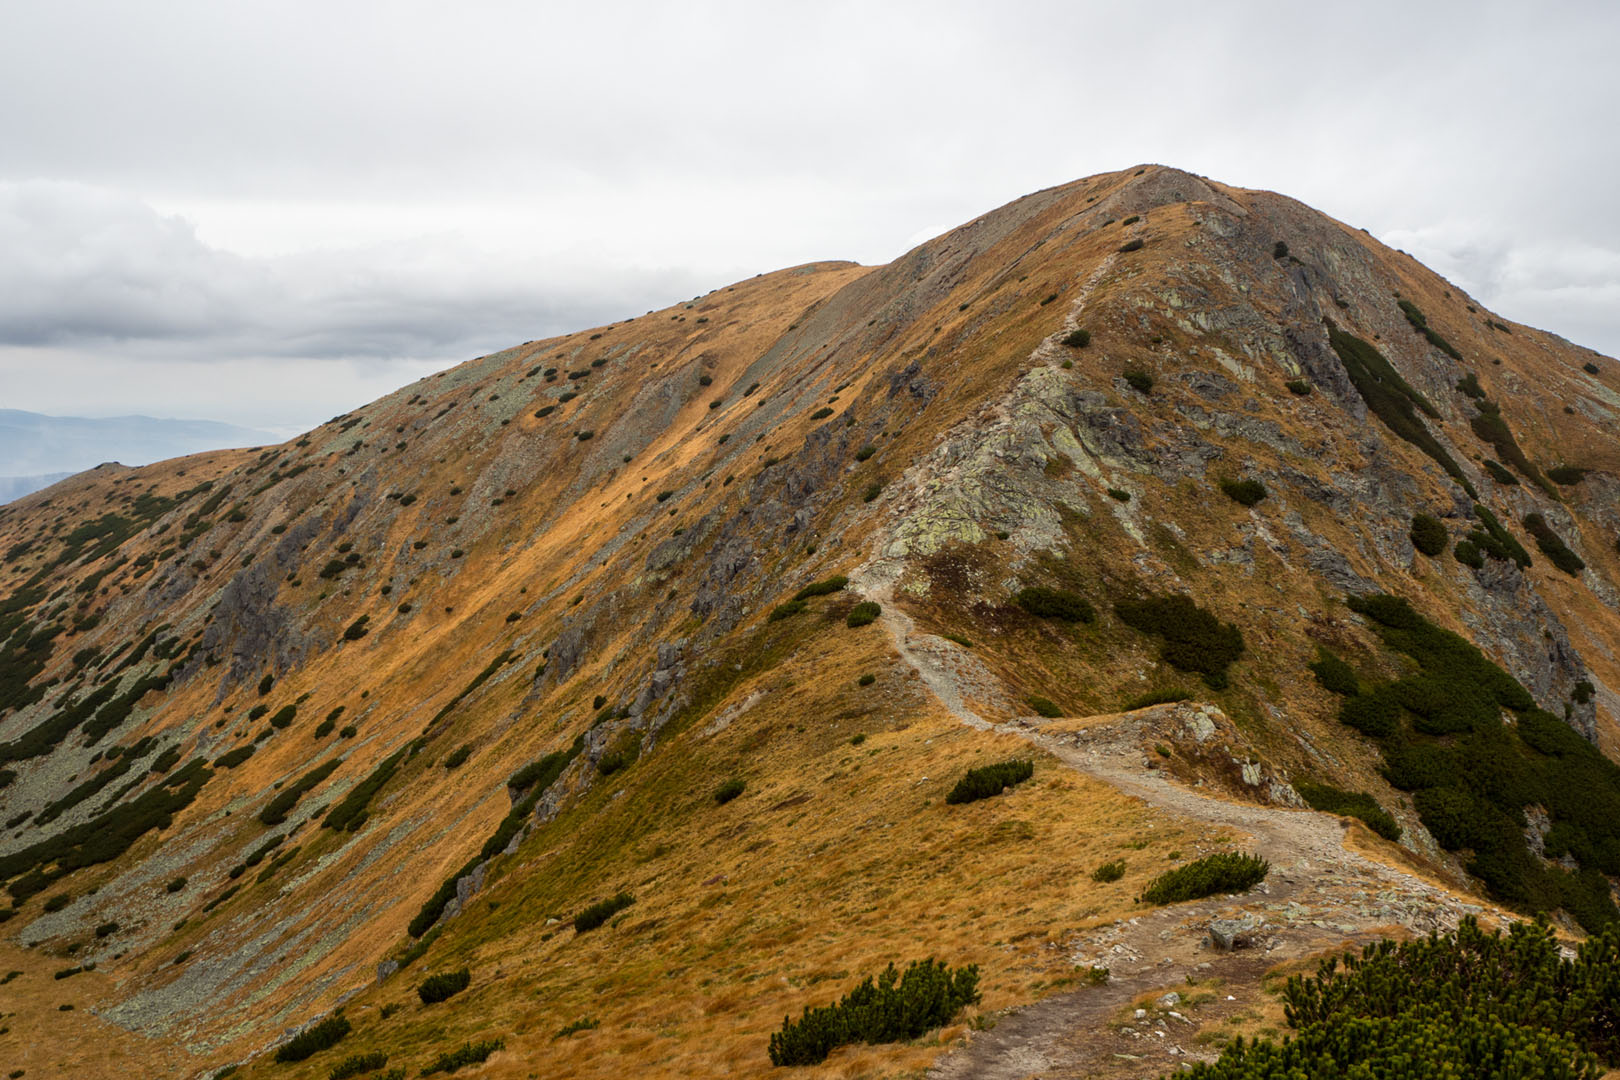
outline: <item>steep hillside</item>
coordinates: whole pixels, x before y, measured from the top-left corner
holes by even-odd
[[[500,1039],[479,1076],[763,1075],[782,1016],[831,1001],[893,960],[978,964],[982,997],[961,1022],[916,1041],[839,1049],[820,1071],[842,1076],[917,1074],[953,1045],[940,1075],[1003,1075],[961,1064],[997,1044],[967,1030],[1110,968],[1077,1022],[1113,1025],[1134,994],[1219,976],[1234,993],[1207,1023],[1260,1031],[1277,1011],[1248,1007],[1267,965],[1200,946],[1205,920],[1236,911],[1224,900],[1153,915],[1135,899],[1160,870],[1215,851],[1254,846],[1284,870],[1266,892],[1270,964],[1391,927],[1422,931],[1482,910],[1549,911],[1570,934],[1620,920],[1611,895],[1620,855],[1620,709],[1620,364],[1498,317],[1406,256],[1290,200],[1151,165],[1039,191],[878,267],[822,262],[757,277],[631,320],[482,357],[418,382],[280,446],[89,471],[0,510],[0,879],[6,882],[0,1057],[31,1076],[140,1074],[327,1077],[341,1058],[376,1051],[414,1074],[463,1044]],[[1215,1036],[1120,1049],[1074,1075],[1149,1075],[1220,1046]],[[996,798],[956,806],[945,799],[967,767],[1012,758],[1034,762],[1033,777]],[[304,1060],[276,1062],[284,1036],[341,1008],[348,1035]],[[424,977],[468,969],[468,988],[439,1003],[418,999]],[[1382,836],[1302,807],[1358,808]],[[574,921],[589,905],[623,896],[600,927]]]

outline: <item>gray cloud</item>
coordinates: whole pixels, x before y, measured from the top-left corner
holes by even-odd
[[[986,5],[957,0],[788,6],[709,2],[601,5],[367,3],[62,0],[9,12],[0,55],[0,404],[39,409],[76,396],[76,411],[123,411],[125,394],[189,402],[206,415],[258,424],[303,425],[442,364],[529,338],[623,317],[761,271],[821,258],[892,259],[918,238],[1034,189],[1143,161],[1162,161],[1233,183],[1280,190],[1413,252],[1502,313],[1611,352],[1620,351],[1620,214],[1610,204],[1620,145],[1608,137],[1620,76],[1608,53],[1620,34],[1620,8],[1604,2],[1367,3],[1334,9],[1264,0],[1220,4],[1172,0],[1153,6],[1042,0]],[[288,410],[278,417],[242,414],[243,397]],[[303,408],[284,388],[292,378],[310,380]]]

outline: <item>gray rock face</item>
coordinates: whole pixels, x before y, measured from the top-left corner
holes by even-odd
[[[1234,919],[1214,919],[1210,921],[1207,928],[1210,941],[1215,948],[1224,951],[1230,951],[1251,946],[1265,927],[1265,921],[1252,913],[1247,913],[1241,917]]]

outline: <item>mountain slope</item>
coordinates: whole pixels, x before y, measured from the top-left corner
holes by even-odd
[[[1305,780],[1368,793],[1395,818],[1402,847],[1365,835],[1369,851],[1438,890],[1490,889],[1503,903],[1564,909],[1567,925],[1606,918],[1608,839],[1561,809],[1560,791],[1464,792],[1490,833],[1457,844],[1425,791],[1462,791],[1446,782],[1395,788],[1389,764],[1412,746],[1530,762],[1537,782],[1575,775],[1596,805],[1620,794],[1581,736],[1611,750],[1620,713],[1616,363],[1533,329],[1503,322],[1403,255],[1281,196],[1146,166],[1028,195],[878,268],[815,263],[740,283],[649,315],[451,368],[262,453],[204,454],[136,470],[96,469],[0,510],[0,864],[18,912],[6,925],[26,991],[53,1001],[70,988],[98,1010],[48,1014],[30,1076],[103,1025],[153,1074],[190,1075],[271,1047],[281,1032],[344,1003],[356,1030],[342,1047],[383,1050],[414,1069],[464,1041],[499,1037],[489,1075],[615,1076],[629,1070],[751,1075],[767,1069],[764,1041],[786,1013],[826,1001],[890,961],[934,956],[982,965],[985,1015],[1072,980],[1092,937],[1171,860],[1240,843],[1244,826],[1138,800],[1077,771],[1030,733],[1050,729],[1035,713],[1105,718],[1152,693],[1218,705],[1149,713],[1147,761],[1228,799],[1296,806]],[[1445,731],[1404,678],[1435,648],[1478,683],[1497,684],[1426,626],[1457,631],[1517,683]],[[947,808],[943,797],[967,765],[1022,754],[1036,778],[999,799]],[[1319,647],[1349,661],[1370,714],[1389,706],[1398,732],[1340,723],[1341,699],[1310,675]],[[849,1075],[923,1067],[960,1030],[929,1045],[843,1050],[826,1069]],[[1215,627],[1178,651],[1142,628],[1209,627],[1184,611],[1158,619],[1144,601],[1188,595]],[[412,989],[423,974],[468,966],[473,986],[447,1003],[420,1006]],[[1017,594],[1039,586],[1077,595],[1093,617],[1042,619]],[[636,901],[602,929],[576,932],[568,922],[590,903],[626,893]],[[246,1075],[326,1076],[337,1050],[289,1065],[260,1056]],[[1523,749],[1546,713],[1581,746]],[[1445,552],[1414,549],[1414,516],[1442,527]],[[1423,622],[1357,600],[1387,592],[1407,599]],[[803,585],[841,575],[850,580],[783,609]],[[77,1063],[75,1075],[110,1074],[128,1059]],[[1093,882],[1098,864],[1123,857],[1123,880]],[[845,619],[858,599],[882,606],[863,627]],[[53,986],[53,971],[94,960],[96,969]],[[720,784],[742,780],[741,797],[718,802]]]

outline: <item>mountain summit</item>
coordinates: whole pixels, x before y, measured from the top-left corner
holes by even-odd
[[[802,1046],[772,1032],[896,965],[934,958],[977,983],[917,967],[949,1007],[911,1035],[833,1050],[825,1075],[1157,1075],[1280,1022],[1260,979],[1270,967],[1373,936],[1545,911],[1567,935],[1611,926],[1620,861],[1620,590],[1620,363],[1492,313],[1410,258],[1292,200],[1149,165],[1026,195],[876,268],[828,261],[762,275],[624,322],[516,346],[420,380],[283,445],[82,474],[0,509],[0,879],[6,883],[2,1049],[29,1075],[318,1077],[481,1068],[486,1076],[761,1075]],[[1161,873],[1241,851],[1270,862],[1261,891],[1160,906]]]

